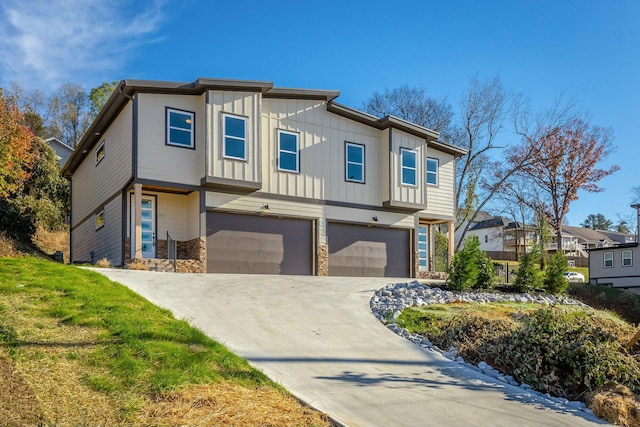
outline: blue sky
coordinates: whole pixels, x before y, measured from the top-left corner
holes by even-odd
[[[613,129],[616,150],[601,166],[619,165],[621,170],[601,182],[605,193],[580,193],[568,216],[568,224],[579,225],[590,213],[601,213],[615,221],[617,214],[630,215],[630,188],[640,184],[640,2],[635,0],[424,1],[227,1],[212,0],[156,1],[3,0],[0,6],[0,87],[14,80],[28,89],[54,90],[62,82],[76,82],[89,89],[103,82],[126,78],[189,81],[200,77],[269,80],[277,86],[341,90],[339,102],[359,109],[373,92],[405,85],[423,87],[429,96],[447,99],[455,108],[472,75],[485,80],[498,74],[506,87],[530,97],[535,109],[550,108],[558,97],[575,98],[591,118],[591,123]],[[512,135],[504,134],[504,141],[515,141]]]

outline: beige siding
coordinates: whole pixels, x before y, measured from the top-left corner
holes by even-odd
[[[326,103],[321,101],[303,100],[273,99],[267,98],[262,101],[263,178],[263,191],[283,195],[370,205],[382,205],[381,185],[381,178],[378,174],[380,131],[326,111]],[[300,173],[295,173],[278,171],[278,146],[277,133],[278,129],[293,132],[299,135],[299,155]],[[345,181],[345,141],[365,145],[365,184]]]
[[[390,177],[391,189],[390,200],[394,202],[417,204],[425,204],[425,175],[426,142],[425,140],[399,130],[393,128],[391,141],[392,147],[390,154],[391,158],[390,167]],[[415,150],[417,157],[416,186],[402,185],[401,176],[401,148]]]
[[[138,178],[184,184],[199,185],[204,176],[205,130],[205,119],[204,96],[145,94],[138,94]],[[195,149],[166,145],[166,107],[195,113]]]
[[[439,160],[438,181],[438,186],[426,185],[426,198],[427,212],[434,215],[443,216],[455,216],[455,161],[454,156],[428,148],[427,157],[436,158]],[[427,178],[423,175],[422,179],[425,183]]]
[[[110,261],[112,265],[122,265],[122,201],[121,197],[117,197],[104,207],[104,226],[96,231],[95,224],[95,215],[73,230],[72,235],[73,261],[91,261],[91,252],[94,252],[94,260],[96,261],[106,257]]]
[[[156,197],[156,215],[157,219],[156,230],[156,235],[158,239],[166,239],[167,231],[174,240],[183,241],[190,240],[199,236],[200,221],[199,208],[199,193],[193,193],[189,195],[181,195],[143,191],[143,195]],[[131,207],[133,192],[130,192],[127,197],[127,209],[126,216],[127,226],[126,233],[127,237],[131,237]]]
[[[132,153],[131,149],[132,127],[132,108],[130,102],[121,112],[105,133],[98,144],[87,155],[84,161],[73,174],[72,181],[72,228],[89,215],[124,186],[132,176]],[[105,156],[99,164],[95,163],[95,151],[104,140]]]
[[[378,162],[378,168],[377,174],[379,175],[381,184],[381,197],[384,202],[390,200],[390,146],[389,148],[390,140],[390,129],[384,129],[381,133],[379,137]]]
[[[209,101],[207,105],[207,175],[219,178],[255,182],[261,182],[261,163],[262,149],[260,141],[260,120],[261,94],[252,92],[208,91]],[[246,151],[247,157],[246,161],[223,158],[223,121],[221,115],[225,113],[241,116],[247,118],[246,139]]]

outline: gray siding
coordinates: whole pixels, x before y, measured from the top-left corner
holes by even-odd
[[[79,225],[72,233],[73,261],[91,261],[91,252],[94,252],[94,260],[97,261],[106,257],[113,265],[122,265],[122,208],[121,197],[117,197],[104,207],[105,222],[104,226],[96,231],[95,224],[95,215],[91,216],[88,220]]]
[[[636,247],[618,248],[613,247],[605,249],[589,252],[589,280],[591,284],[610,285],[614,287],[640,287],[640,248]],[[625,267],[622,266],[622,250],[632,250],[632,265]],[[613,267],[604,267],[604,252],[613,252]]]
[[[85,160],[74,173],[72,179],[72,228],[76,226],[90,215],[123,187],[132,176],[132,152],[131,148],[132,128],[132,110],[131,103],[128,103],[101,138],[99,143],[88,154]],[[103,140],[105,144],[105,156],[99,164],[95,165],[95,152]]]
[[[201,180],[204,176],[205,130],[206,121],[204,103],[205,96],[138,94],[138,178],[182,184],[199,185]],[[195,113],[195,149],[166,145],[166,107]]]

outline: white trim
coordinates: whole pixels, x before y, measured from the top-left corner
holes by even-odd
[[[633,263],[633,251],[629,249],[627,249],[621,251],[621,266],[624,267],[632,267]],[[625,259],[629,259],[629,264],[625,266]],[[625,258],[625,253],[629,253],[629,256]]]
[[[294,132],[277,129],[277,147],[278,151],[277,156],[277,167],[278,171],[294,173],[299,173],[300,171],[299,134]],[[281,153],[294,154],[296,158],[295,170],[283,168],[280,161],[281,157]],[[295,137],[295,151],[291,151],[282,149],[281,144],[281,135],[283,134],[291,135]]]
[[[612,251],[605,251],[603,255],[603,262],[604,268],[613,268],[614,266],[614,252]],[[612,265],[607,265],[607,255],[610,254],[611,256],[611,260],[610,258],[611,264]]]
[[[195,139],[194,135],[195,121],[195,113],[187,111],[177,109],[170,107],[166,107],[166,144],[172,146],[191,149],[195,148]],[[174,113],[187,116],[190,116],[190,129],[186,129],[178,127],[171,126],[171,113]],[[189,132],[189,138],[190,142],[188,146],[177,142],[172,142],[170,137],[172,129],[182,132]]]
[[[400,148],[400,181],[402,185],[417,187],[418,185],[418,178],[417,180],[418,172],[418,155],[417,150],[405,148]],[[403,161],[405,151],[406,152],[410,152],[414,154],[415,163],[413,167],[408,166],[404,166]],[[409,170],[414,170],[414,183],[404,182],[404,175],[403,173],[405,168]]]
[[[222,143],[223,157],[228,159],[239,160],[247,160],[247,125],[248,121],[246,117],[244,117],[227,113],[222,113]],[[243,121],[244,125],[244,138],[240,138],[235,136],[226,136],[226,119],[227,117]],[[243,142],[243,157],[238,157],[226,154],[226,139],[228,138]]]
[[[425,181],[427,185],[436,186],[440,185],[439,184],[439,159],[437,158],[427,157],[426,162],[426,170],[425,177],[426,181]],[[435,172],[429,170],[429,163],[431,162],[435,162],[436,167]],[[435,183],[430,183],[429,180],[429,176],[430,174],[435,175]]]
[[[96,166],[103,160],[106,155],[105,142],[107,140],[103,140],[101,144],[96,148],[95,155],[95,164]],[[102,156],[98,157],[98,156],[101,151],[102,151]]]
[[[361,183],[365,183],[366,170],[365,169],[365,153],[366,153],[364,144],[359,144],[345,141],[345,180],[349,182]],[[359,179],[350,178],[348,174],[348,168],[350,164],[357,165],[362,167],[362,179],[358,180]],[[360,149],[362,153],[362,162],[350,161],[348,156],[350,146],[352,146]]]

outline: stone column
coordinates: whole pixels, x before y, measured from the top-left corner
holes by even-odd
[[[317,250],[317,272],[318,276],[328,276],[329,271],[328,270],[329,266],[328,265],[328,245],[319,244]]]
[[[131,218],[134,222],[135,227],[134,228],[135,232],[134,241],[134,259],[142,259],[142,232],[141,223],[142,193],[142,184],[134,184],[134,206],[135,218]]]

